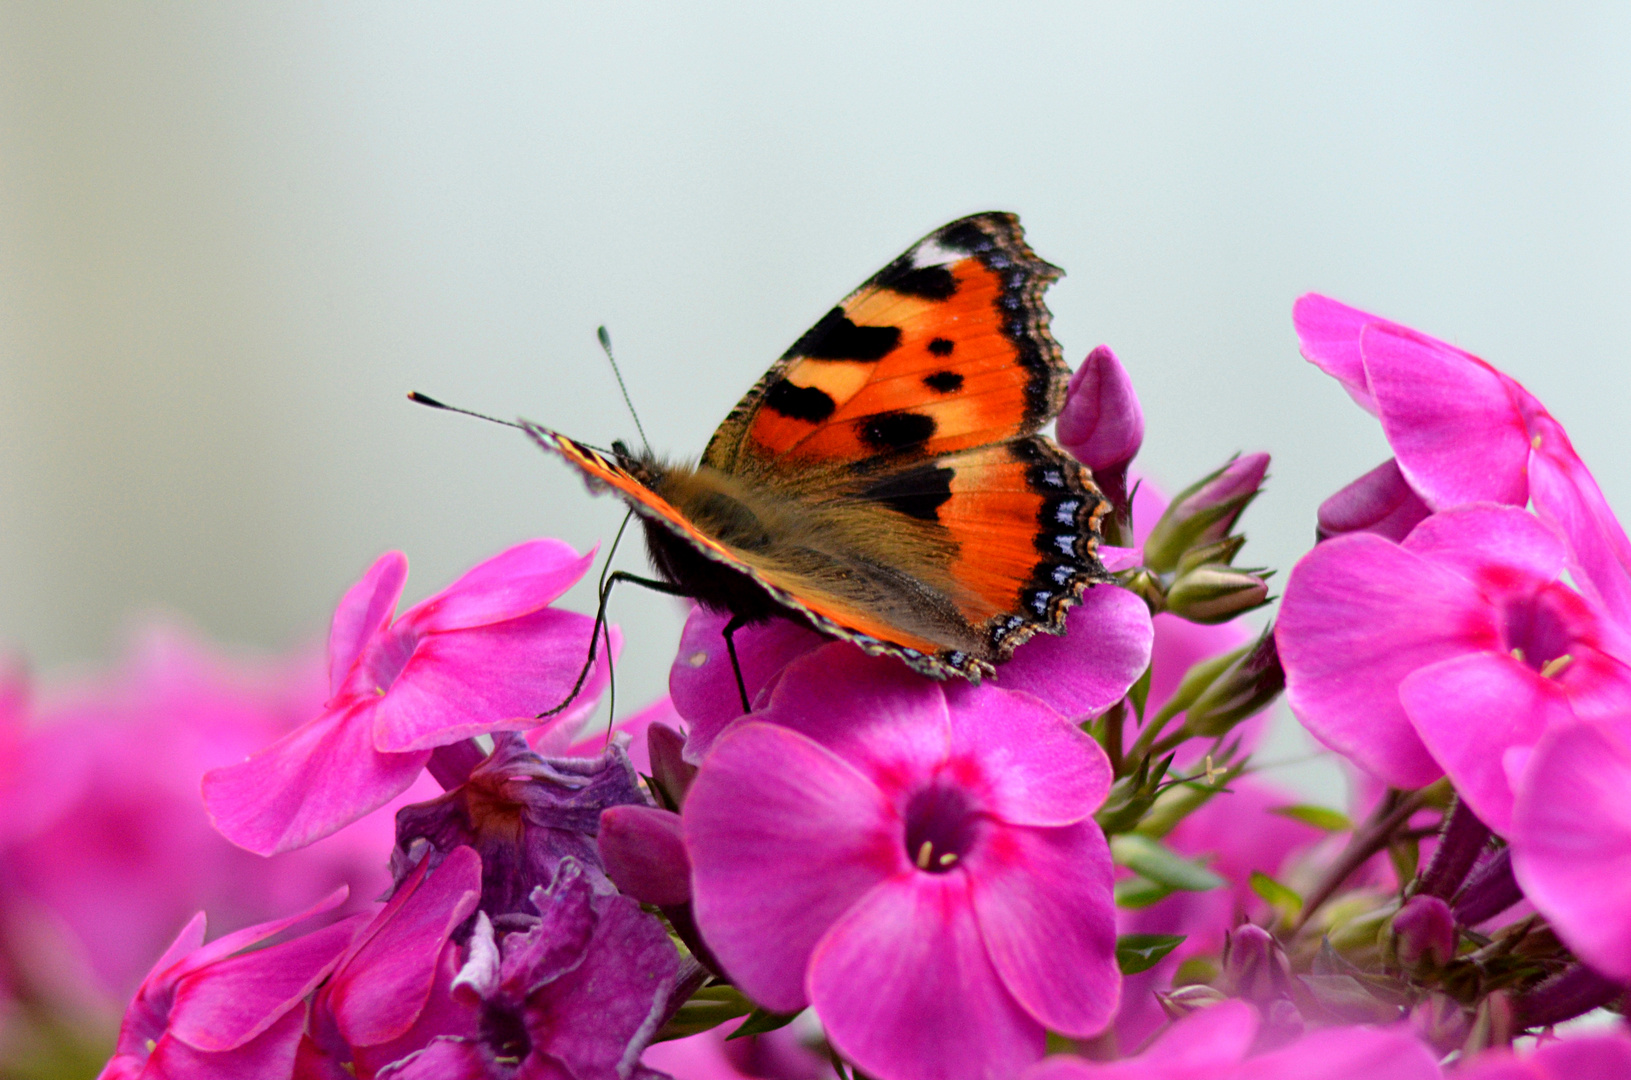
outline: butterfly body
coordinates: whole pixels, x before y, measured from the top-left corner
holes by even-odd
[[[1033,256],[1011,214],[984,214],[952,223],[925,238],[845,300],[797,342],[729,415],[696,464],[673,464],[615,445],[609,456],[550,430],[523,423],[534,439],[578,467],[592,483],[614,487],[643,518],[651,560],[661,575],[699,602],[749,623],[782,614],[904,661],[929,676],[981,678],[1035,632],[1063,633],[1065,610],[1091,584],[1108,580],[1097,557],[1100,521],[1107,508],[1087,471],[1036,430],[1059,412],[1069,374],[1049,331],[1040,293],[1059,271]]]

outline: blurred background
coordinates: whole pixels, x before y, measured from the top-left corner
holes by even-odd
[[[222,641],[281,650],[322,636],[336,597],[385,548],[409,553],[413,601],[510,543],[548,533],[582,548],[609,539],[622,514],[515,432],[411,406],[409,389],[503,416],[523,415],[600,444],[635,433],[593,333],[607,323],[654,446],[691,456],[761,371],[838,298],[930,228],[974,210],[1016,209],[1037,251],[1069,272],[1049,298],[1070,361],[1107,341],[1134,373],[1148,425],[1142,468],[1171,491],[1243,449],[1274,453],[1270,488],[1246,516],[1247,562],[1288,568],[1311,542],[1315,507],[1327,494],[1388,456],[1378,427],[1297,353],[1289,312],[1296,295],[1317,289],[1458,343],[1514,373],[1561,418],[1615,505],[1631,508],[1631,62],[1631,9],[1616,4],[832,4],[348,5],[8,3],[0,7],[0,638],[46,674],[112,656],[133,613],[165,608]],[[680,620],[671,600],[627,592],[613,606],[629,637],[620,682],[640,702],[661,693]]]

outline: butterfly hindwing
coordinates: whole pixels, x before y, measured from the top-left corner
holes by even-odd
[[[807,463],[929,457],[1005,440],[1037,430],[1060,409],[1070,372],[1049,329],[1042,292],[1061,272],[1031,252],[1014,215],[990,212],[956,221],[925,238],[864,284],[802,336],[731,413],[709,444],[703,462],[726,471],[770,476]]]

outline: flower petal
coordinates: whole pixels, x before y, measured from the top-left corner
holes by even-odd
[[[382,752],[395,753],[429,749],[475,735],[540,726],[535,715],[560,703],[570,693],[587,656],[593,619],[577,613],[546,608],[515,619],[424,636],[374,711],[374,747]],[[594,707],[609,678],[603,649],[596,657],[596,666],[573,705],[547,722],[565,725],[581,722]]]
[[[1576,580],[1585,590],[1594,592],[1622,626],[1631,626],[1631,542],[1605,499],[1594,477],[1575,453],[1563,429],[1549,415],[1531,416],[1532,448],[1529,461],[1530,492],[1537,512],[1560,528],[1568,538],[1578,566]]]
[[[1510,835],[1513,794],[1503,767],[1503,756],[1509,748],[1531,748],[1547,730],[1573,722],[1574,716],[1564,689],[1511,657],[1493,653],[1477,653],[1443,661],[1411,672],[1400,684],[1400,698],[1420,737],[1479,819],[1503,837]]]
[[[1299,298],[1293,306],[1293,322],[1300,341],[1300,351],[1306,359],[1339,381],[1355,402],[1367,411],[1375,414],[1379,411],[1370,391],[1359,347],[1361,331],[1368,323],[1379,321],[1376,317],[1316,293],[1309,293]]]
[[[327,711],[241,762],[205,772],[202,783],[204,800],[213,826],[235,844],[264,856],[304,846],[368,814],[410,787],[430,757],[429,750],[394,755],[374,750],[372,702],[365,700]]]
[[[1562,539],[1548,526],[1525,511],[1512,507],[1486,503],[1462,506],[1432,515],[1415,527],[1401,545],[1405,550],[1450,568],[1494,594],[1504,591],[1529,592],[1541,583],[1555,579],[1564,569],[1568,551]],[[1525,580],[1513,584],[1513,575]]]
[[[904,825],[875,786],[849,764],[802,734],[770,724],[749,720],[720,739],[697,773],[681,814],[691,860],[694,913],[703,936],[743,991],[765,1008],[790,1013],[807,1005],[803,979],[811,950],[836,919],[887,876],[905,870]]]
[[[1090,1036],[1102,1030],[1116,1010],[1121,979],[1115,956],[1116,930],[1111,857],[1105,838],[1095,823],[1088,821],[1057,828],[994,827],[964,862],[981,935],[1005,986],[1030,1014],[1051,1030],[1075,1037]]]
[[[1526,426],[1507,388],[1509,380],[1471,355],[1403,327],[1372,324],[1361,332],[1361,348],[1369,383],[1378,404],[1383,430],[1405,476],[1429,506],[1441,510],[1464,503],[1488,501],[1523,506],[1528,502],[1526,471],[1530,446]]]
[[[676,709],[691,727],[684,755],[689,762],[700,762],[724,728],[743,714],[734,673],[722,634],[729,617],[698,607],[693,610],[683,630],[678,653],[670,671],[669,688]],[[757,703],[768,685],[794,659],[827,643],[829,639],[788,619],[772,619],[767,622],[745,627],[733,637],[749,701]]]
[[[146,1063],[146,1067],[128,1075],[173,1080],[277,1080],[291,1075],[304,1022],[302,1010],[290,1009],[280,1014],[276,1021],[256,1037],[227,1051],[217,1052],[194,1048],[172,1034],[158,1039]]]
[[[1069,825],[1087,818],[1102,804],[1114,779],[1108,758],[1095,739],[1031,696],[991,687],[951,686],[946,688],[950,709],[950,772],[961,787],[975,791],[982,810],[1003,822],[1026,825]]]
[[[1402,541],[1414,527],[1430,514],[1431,510],[1408,484],[1398,466],[1397,459],[1390,458],[1381,465],[1360,477],[1325,500],[1317,510],[1317,531],[1320,539],[1358,531],[1372,532],[1395,541]]]
[[[556,539],[537,539],[514,546],[474,567],[445,589],[405,612],[401,619],[425,634],[464,629],[515,619],[548,606],[581,578],[593,563],[594,549],[580,556],[568,544]]]
[[[1525,895],[1551,922],[1563,939],[1591,966],[1614,978],[1631,981],[1631,746],[1622,735],[1601,725],[1581,724],[1549,733],[1537,746],[1518,791],[1512,824],[1513,869]]]
[[[1247,1059],[1233,1075],[1243,1080],[1440,1080],[1442,1074],[1435,1057],[1418,1039],[1399,1026],[1381,1028],[1337,1027],[1318,1030],[1278,1050]]]
[[[356,584],[349,589],[338,604],[331,623],[328,646],[330,695],[339,694],[347,675],[368,640],[390,624],[408,572],[407,558],[401,551],[389,551],[380,557]]]
[[[1009,993],[988,956],[975,918],[967,873],[924,874],[913,870],[897,875],[875,889],[834,925],[810,958],[809,994],[829,1038],[842,1055],[868,1074],[898,1080],[973,1080],[1011,1076],[1042,1056],[1045,1030]]]
[[[1259,1015],[1253,1006],[1236,998],[1193,1012],[1165,1028],[1139,1055],[1111,1062],[1093,1062],[1071,1055],[1054,1055],[1024,1073],[1023,1080],[1182,1080],[1228,1076],[1228,1071],[1245,1057],[1259,1029]]]
[[[1154,635],[1148,604],[1131,592],[1109,584],[1090,588],[1068,614],[1066,636],[1039,634],[1018,649],[1011,660],[1000,668],[996,680],[1002,688],[1028,691],[1071,719],[1096,715],[1121,699],[1149,665]]]
[[[1421,742],[1398,699],[1398,683],[1415,669],[1464,653],[1499,647],[1494,617],[1483,597],[1468,580],[1371,533],[1356,533],[1323,542],[1301,560],[1290,574],[1276,631],[1279,653],[1287,674],[1287,699],[1294,713],[1315,737],[1390,784],[1411,789],[1434,781],[1442,772]]]

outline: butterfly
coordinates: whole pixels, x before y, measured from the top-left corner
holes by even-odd
[[[940,679],[956,674],[978,682],[1036,632],[1063,634],[1067,610],[1088,586],[1110,580],[1098,557],[1102,520],[1109,509],[1088,471],[1038,431],[1062,409],[1070,372],[1051,333],[1042,292],[1063,272],[1033,254],[1013,214],[983,213],[952,222],[919,241],[830,310],[781,357],[726,417],[695,464],[677,464],[613,443],[609,454],[527,421],[520,424],[534,440],[582,472],[594,490],[614,489],[643,520],[650,560],[670,590],[732,617],[726,632],[776,616],[789,617]]]

